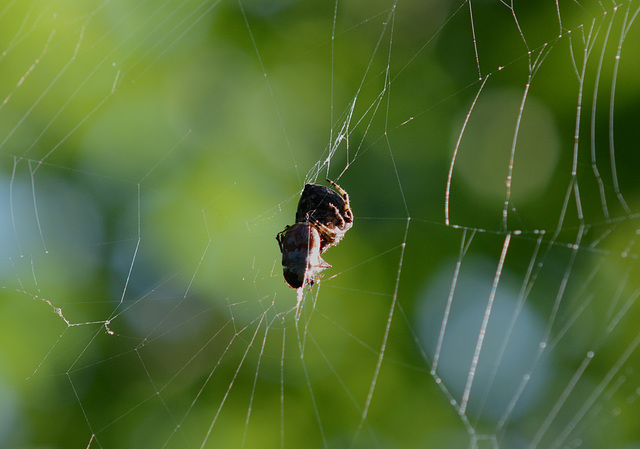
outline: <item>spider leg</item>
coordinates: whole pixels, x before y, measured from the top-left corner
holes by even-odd
[[[312,217],[309,217],[309,221],[317,230],[321,237],[321,254],[325,251],[330,247],[335,245],[337,239],[339,242],[338,234],[335,230],[324,224],[320,222],[316,219]]]
[[[333,181],[328,178],[325,180],[335,187],[344,199],[347,204],[349,203],[349,197],[347,192],[343,190],[340,186]]]
[[[338,227],[343,229],[346,223],[339,210],[333,203],[330,203],[329,206],[334,212],[334,214],[338,222]]]
[[[316,219],[312,217],[309,217],[309,222],[312,223],[321,234],[330,235],[335,234],[335,232],[330,228],[326,225],[320,222]]]
[[[339,193],[340,193],[343,198],[345,202],[345,212],[349,217],[353,222],[353,214],[351,210],[350,205],[349,197],[348,193],[344,190],[337,184],[333,181],[327,178],[326,177],[327,182],[328,182],[333,186],[334,186]]]

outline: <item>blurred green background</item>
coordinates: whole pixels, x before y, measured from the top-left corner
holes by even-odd
[[[340,2],[183,1],[145,2],[68,0],[4,2],[0,15],[0,448],[105,448],[294,447],[298,448],[639,447],[638,260],[640,69],[639,3],[551,2],[344,1]],[[356,221],[342,243],[323,256],[333,267],[305,297],[298,322],[295,318],[296,293],[283,283],[276,234],[293,221],[299,195],[306,181],[323,183],[329,176],[349,192]]]

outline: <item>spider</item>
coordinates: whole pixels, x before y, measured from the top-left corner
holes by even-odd
[[[288,285],[293,288],[300,288],[307,284],[312,286],[322,270],[332,267],[319,256],[330,247],[337,245],[352,226],[353,222],[353,214],[350,207],[348,194],[342,188],[327,178],[328,182],[336,188],[337,192],[325,186],[314,184],[307,184],[302,192],[296,214],[296,224],[287,227],[276,236],[282,255],[283,274]]]

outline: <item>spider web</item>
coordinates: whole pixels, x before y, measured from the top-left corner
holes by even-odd
[[[192,0],[136,3],[115,0],[100,2],[7,1],[0,9],[0,307],[0,447],[180,448],[247,447],[629,448],[639,446],[640,363],[637,182],[640,100],[638,2],[561,1],[541,3],[493,1],[439,2],[398,1],[276,2]],[[312,289],[293,291],[284,284],[275,235],[293,221],[303,184],[328,178],[337,181],[349,194],[356,220],[342,242],[322,256],[333,266]]]

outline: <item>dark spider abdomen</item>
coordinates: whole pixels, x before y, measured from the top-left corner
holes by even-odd
[[[310,223],[315,225],[321,237],[321,253],[325,252],[329,247],[334,246],[340,242],[344,235],[351,227],[353,223],[353,214],[350,207],[348,194],[339,186],[332,181],[327,179],[338,191],[337,192],[325,186],[314,184],[307,184],[302,192],[296,215],[296,223]]]
[[[341,195],[335,191],[325,186],[314,184],[307,184],[302,193],[298,206],[296,214],[296,222],[300,223],[308,221],[311,222],[315,221],[327,226],[334,226],[339,229],[345,231],[352,226],[353,218],[349,205]]]

